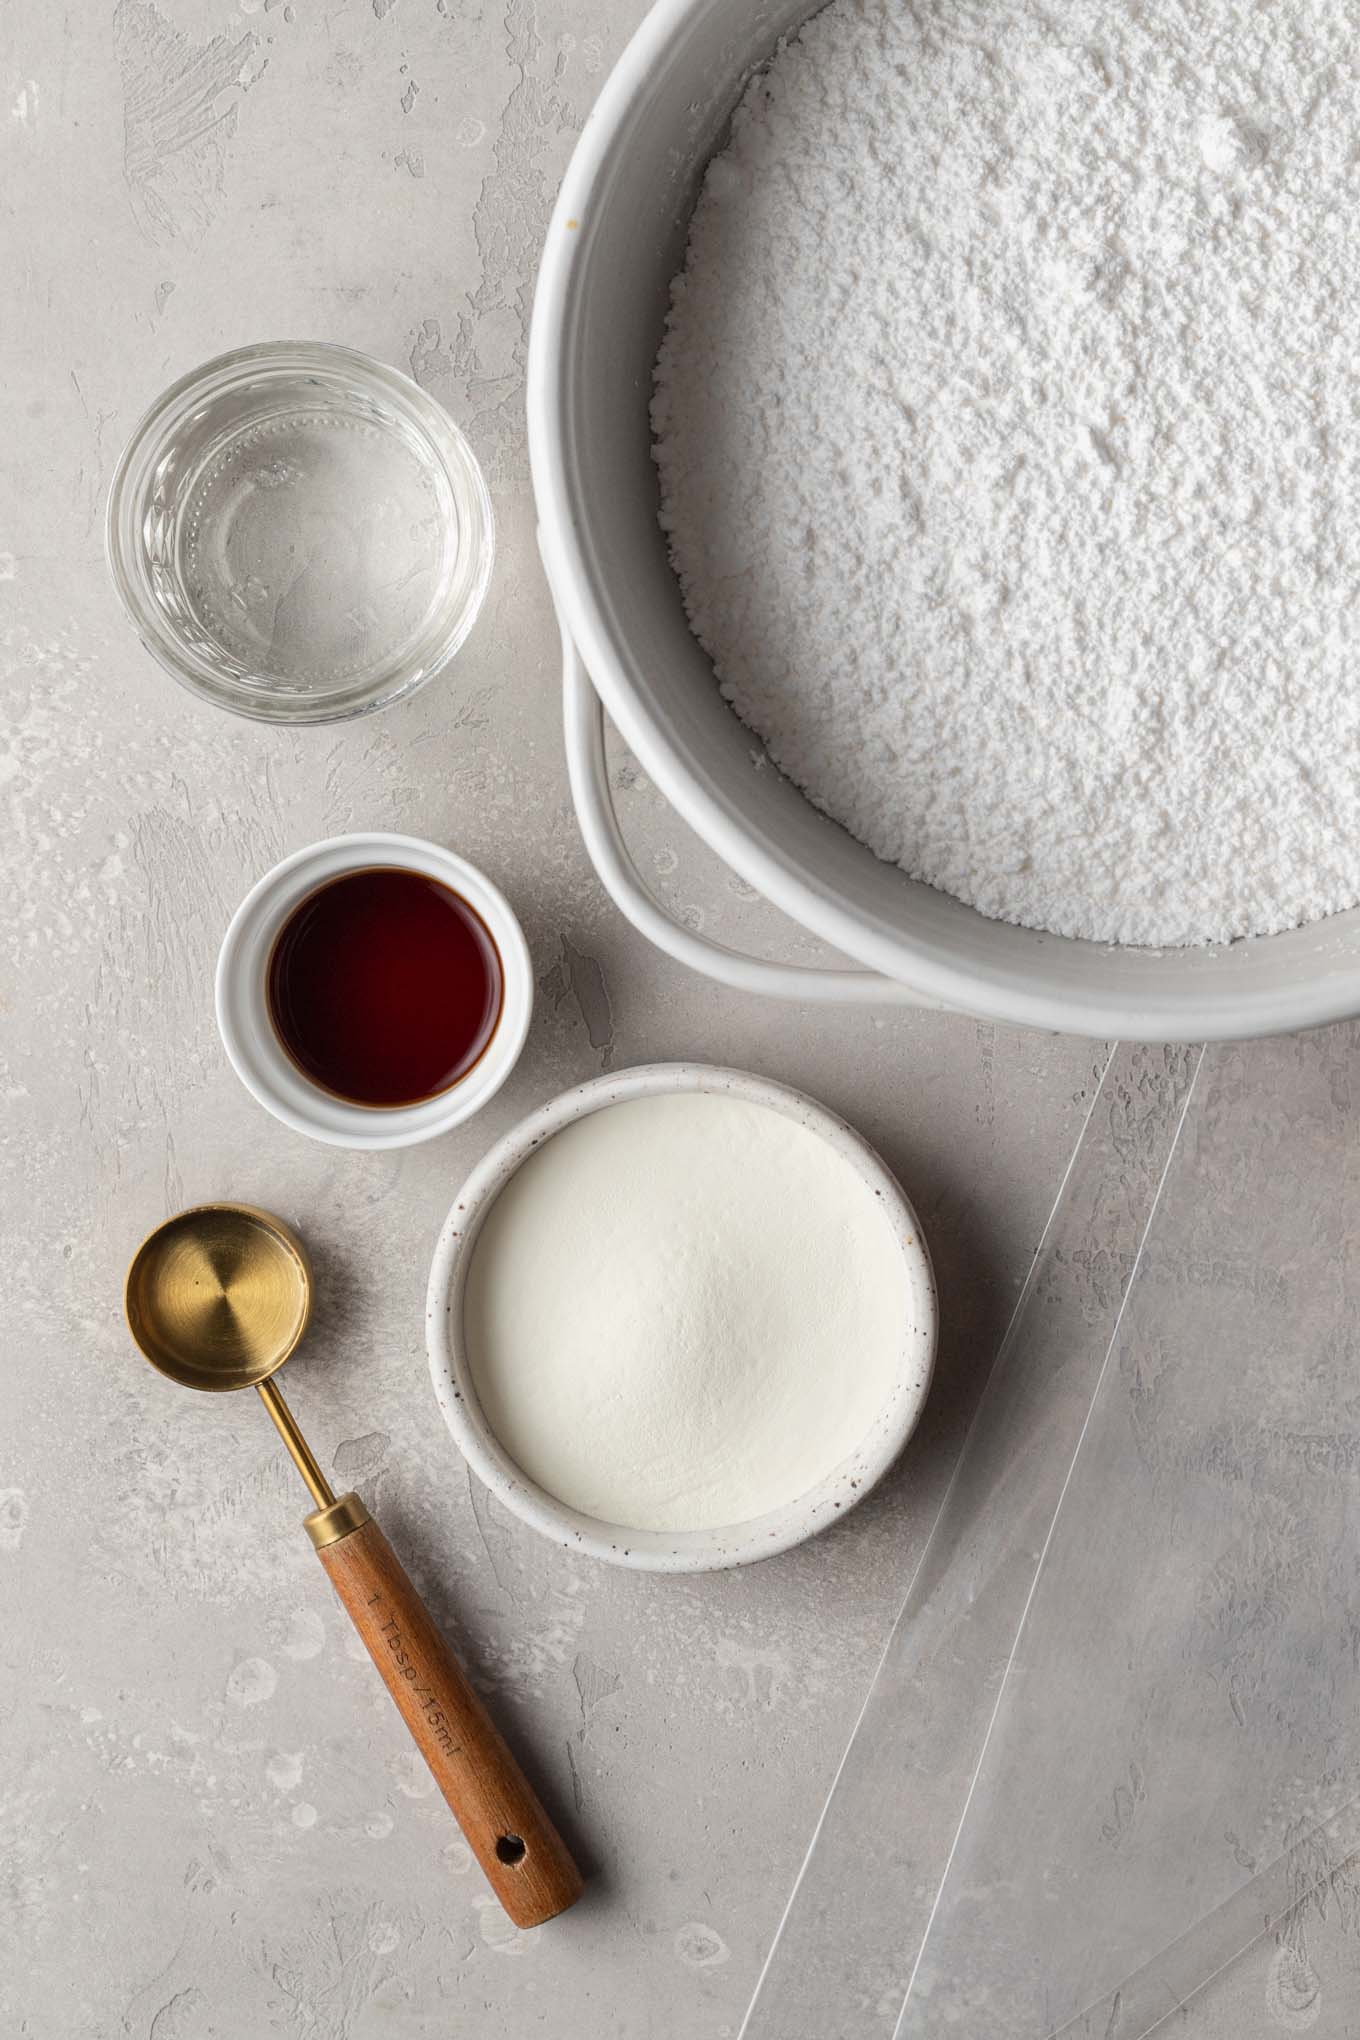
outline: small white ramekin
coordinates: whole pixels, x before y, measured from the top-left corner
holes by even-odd
[[[503,894],[478,869],[441,845],[400,834],[366,833],[333,838],[301,849],[269,871],[248,893],[230,923],[219,956],[216,975],[216,1015],[227,1056],[244,1085],[268,1111],[295,1130],[331,1145],[353,1149],[397,1148],[429,1140],[470,1118],[500,1088],[518,1059],[528,1031],[534,998],[530,953],[516,917]],[[375,866],[409,868],[448,885],[478,913],[494,940],[502,964],[502,1010],[491,1041],[474,1067],[448,1090],[418,1104],[395,1107],[368,1107],[342,1100],[309,1081],[282,1048],[269,1021],[266,989],[268,964],[274,941],[286,918],[307,894],[341,873]]]
[[[793,1089],[749,1073],[699,1063],[645,1065],[594,1079],[555,1098],[507,1133],[474,1169],[455,1199],[436,1247],[427,1297],[427,1341],[434,1391],[449,1430],[474,1473],[511,1512],[551,1541],[613,1564],[644,1571],[684,1573],[731,1568],[779,1553],[829,1526],[862,1499],[892,1465],[916,1426],[930,1386],[937,1338],[938,1306],[932,1267],[917,1216],[894,1176],[864,1138],[821,1105]],[[778,1509],[739,1524],[692,1531],[644,1530],[613,1525],[570,1508],[529,1479],[506,1452],[481,1411],[463,1337],[462,1310],[467,1273],[478,1232],[495,1199],[518,1167],[552,1135],[591,1112],[637,1097],[687,1091],[728,1094],[781,1113],[813,1132],[852,1166],[882,1205],[898,1241],[910,1318],[890,1394],[859,1445],[821,1483]]]

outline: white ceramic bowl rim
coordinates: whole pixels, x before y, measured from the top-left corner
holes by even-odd
[[[930,1387],[939,1314],[933,1272],[917,1216],[897,1181],[869,1143],[828,1109],[794,1089],[746,1072],[692,1062],[637,1066],[583,1083],[548,1102],[507,1133],[472,1171],[455,1198],[435,1249],[427,1300],[427,1340],[434,1393],[452,1436],[477,1477],[511,1512],[552,1541],[611,1563],[646,1571],[682,1573],[733,1567],[782,1552],[830,1525],[863,1498],[893,1463],[915,1427]],[[780,1508],[738,1525],[695,1531],[641,1530],[608,1524],[565,1505],[528,1478],[500,1445],[481,1411],[462,1338],[461,1315],[466,1276],[481,1224],[506,1182],[533,1152],[565,1126],[595,1111],[638,1097],[689,1091],[732,1095],[791,1117],[826,1141],[878,1196],[896,1233],[913,1310],[893,1392],[859,1446],[818,1485]]]
[[[657,523],[657,493],[647,409],[657,348],[702,169],[720,143],[745,81],[820,0],[655,0],[601,88],[572,154],[545,239],[531,323],[526,396],[529,447],[544,562],[563,628],[622,737],[666,799],[719,857],[771,902],[848,958],[897,981],[925,1000],[993,1020],[1111,1038],[1177,1041],[1248,1038],[1322,1024],[1360,1013],[1360,907],[1295,930],[1211,949],[1151,951],[1053,937],[992,920],[874,858],[772,771],[724,702],[689,628]]]
[[[218,1026],[229,1060],[248,1091],[276,1117],[295,1130],[332,1145],[355,1149],[398,1148],[430,1139],[465,1121],[494,1095],[514,1067],[527,1035],[533,1004],[533,974],[528,946],[512,909],[502,892],[477,868],[440,844],[404,835],[375,832],[339,836],[301,848],[264,875],[246,895],[228,927],[218,959],[215,991]],[[415,870],[447,884],[478,912],[495,941],[503,971],[502,1011],[491,1041],[474,1067],[447,1091],[418,1104],[394,1108],[369,1108],[340,1100],[309,1082],[280,1046],[268,1018],[265,983],[269,955],[277,933],[292,909],[319,885],[349,870],[390,865]]]

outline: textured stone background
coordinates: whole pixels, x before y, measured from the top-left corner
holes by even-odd
[[[595,90],[642,10],[640,0],[128,0],[81,7],[12,0],[0,15],[5,275],[0,503],[0,650],[3,654],[5,1251],[7,1393],[0,1443],[0,2032],[29,2040],[342,2040],[538,2031],[580,2040],[719,2040],[735,2034],[1105,1058],[1100,1045],[1010,1034],[931,1016],[782,1011],[716,990],[649,951],[607,904],[580,850],[560,758],[555,634],[535,557],[521,413],[526,327],[539,240],[555,185]],[[743,1063],[819,1093],[877,1141],[918,1202],[939,1268],[947,1326],[937,1393],[901,1468],[854,1517],[801,1552],[732,1576],[659,1583],[593,1566],[537,1542],[473,1487],[436,1414],[422,1355],[422,1285],[441,1218],[465,1169],[528,1106],[598,1069],[677,1054]],[[342,340],[409,369],[467,428],[493,484],[502,542],[490,603],[455,672],[400,709],[355,726],[290,734],[220,717],[173,687],[131,638],[104,574],[99,527],[113,459],[144,405],[173,377],[223,347],[282,336]],[[439,837],[481,863],[517,903],[534,951],[541,1001],[517,1075],[476,1124],[424,1149],[386,1157],[335,1153],[292,1135],[257,1109],[227,1069],[212,1022],[211,969],[224,924],[247,885],[280,855],[318,836],[375,825]],[[258,1406],[183,1396],[137,1360],[119,1316],[120,1277],[137,1238],[171,1208],[220,1194],[259,1200],[299,1224],[317,1253],[323,1309],[287,1386],[324,1463],[370,1498],[596,1874],[580,1909],[531,1937],[507,1928],[332,1602],[299,1526],[305,1499]],[[688,838],[642,776],[619,760],[620,810],[656,887],[710,933],[815,954]],[[836,2017],[849,2033],[892,2030],[894,1966],[867,1949]],[[809,2010],[808,2040],[829,2040],[832,2014]],[[1261,2028],[1259,1982],[1235,2031]]]

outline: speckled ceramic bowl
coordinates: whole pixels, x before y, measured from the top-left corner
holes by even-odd
[[[434,1391],[451,1433],[474,1472],[508,1509],[552,1541],[618,1565],[649,1571],[692,1572],[733,1567],[773,1555],[817,1533],[864,1497],[896,1458],[918,1421],[933,1371],[938,1313],[933,1271],[917,1217],[897,1181],[864,1139],[824,1107],[792,1089],[747,1073],[697,1063],[645,1065],[599,1078],[562,1094],[525,1119],[492,1148],[459,1191],[442,1230],[431,1272],[427,1304],[427,1338]],[[528,1478],[503,1449],[480,1408],[463,1335],[462,1314],[466,1277],[480,1228],[497,1195],[520,1165],[546,1140],[577,1119],[617,1103],[651,1095],[685,1091],[726,1093],[790,1117],[828,1143],[880,1198],[900,1244],[903,1283],[910,1300],[909,1323],[891,1393],[858,1447],[815,1487],[770,1513],[729,1526],[689,1531],[635,1529],[602,1521],[565,1505]]]

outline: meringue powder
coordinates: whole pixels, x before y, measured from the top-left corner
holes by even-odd
[[[1216,943],[1311,922],[1360,900],[1360,688],[1355,677],[1360,551],[1360,9],[1353,1],[1073,0],[832,0],[752,78],[702,188],[656,371],[653,422],[665,527],[690,618],[727,697],[785,773],[879,856],[994,917],[1067,935],[1158,946]]]
[[[569,1124],[532,1153],[498,1193],[474,1241],[463,1302],[463,1330],[479,1404],[490,1427],[521,1470],[550,1494],[597,1520],[636,1530],[702,1530],[741,1524],[804,1496],[861,1445],[894,1398],[908,1341],[911,1298],[896,1230],[875,1193],[847,1159],[795,1118],[729,1094],[684,1091],[615,1102]]]

